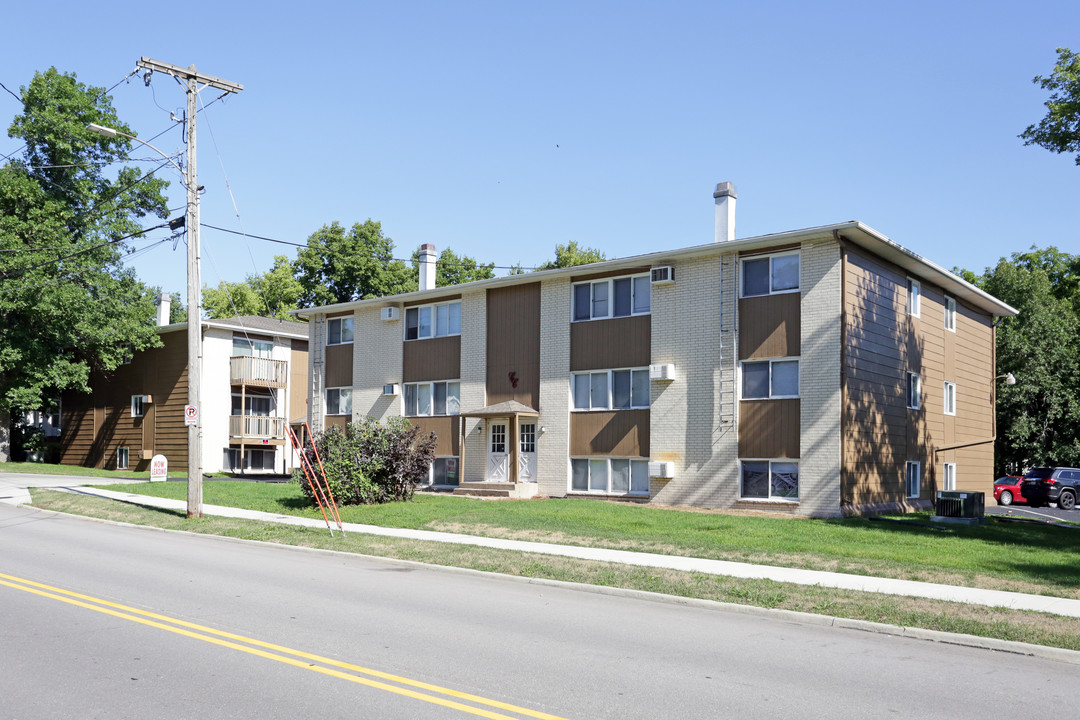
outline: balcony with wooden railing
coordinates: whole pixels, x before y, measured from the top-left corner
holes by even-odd
[[[257,444],[265,440],[267,444],[284,444],[286,419],[281,417],[244,415],[230,415],[229,431],[230,439],[235,441],[243,440],[252,444]]]
[[[286,361],[248,356],[231,356],[230,361],[230,375],[232,384],[242,384],[262,387],[279,388],[287,388],[288,376],[288,365]]]

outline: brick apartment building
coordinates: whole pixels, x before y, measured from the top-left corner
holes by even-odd
[[[421,248],[420,291],[297,311],[309,321],[309,415],[316,430],[366,414],[379,420],[400,414],[439,437],[431,481],[437,485],[514,496],[627,498],[669,505],[778,510],[814,517],[929,506],[935,489],[989,490],[993,479],[995,319],[1017,311],[857,221],[743,239],[734,239],[735,190],[724,182],[716,190],[716,238],[709,244],[435,289],[433,246]]]

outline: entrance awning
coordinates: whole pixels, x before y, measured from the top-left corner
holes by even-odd
[[[463,417],[489,418],[527,416],[538,417],[540,412],[516,401],[511,400],[471,411],[463,411],[459,414]]]
[[[534,409],[514,400],[510,400],[470,411],[462,411],[459,415],[459,431],[461,439],[462,456],[461,461],[461,480],[464,481],[464,468],[465,446],[468,437],[464,432],[464,424],[465,418],[479,418],[483,419],[502,418],[509,418],[511,427],[509,440],[507,444],[509,452],[509,479],[511,483],[517,483],[518,479],[519,429],[521,417],[538,418],[540,413]]]

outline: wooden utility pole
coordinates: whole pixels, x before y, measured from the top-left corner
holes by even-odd
[[[242,85],[197,72],[194,64],[185,68],[142,57],[136,66],[150,71],[170,74],[186,83],[187,105],[186,129],[187,135],[187,155],[185,177],[187,192],[186,230],[187,234],[188,320],[188,406],[195,408],[194,422],[188,425],[188,468],[187,517],[202,517],[202,452],[201,379],[202,360],[201,303],[201,252],[200,248],[199,189],[196,168],[196,133],[197,97],[201,86],[209,86],[227,92],[236,93],[243,89]]]

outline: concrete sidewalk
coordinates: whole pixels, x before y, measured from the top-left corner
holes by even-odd
[[[942,600],[979,605],[1041,612],[1070,617],[1080,617],[1080,600],[847,574],[759,565],[726,561],[649,553],[482,537],[458,534],[345,523],[345,533],[358,533],[500,549],[630,565],[753,579],[767,579],[779,582]],[[150,497],[89,487],[62,486],[58,483],[49,487],[69,492],[100,497],[152,507],[186,511],[186,501]],[[204,515],[239,518],[326,529],[325,523],[319,520],[203,504]]]

